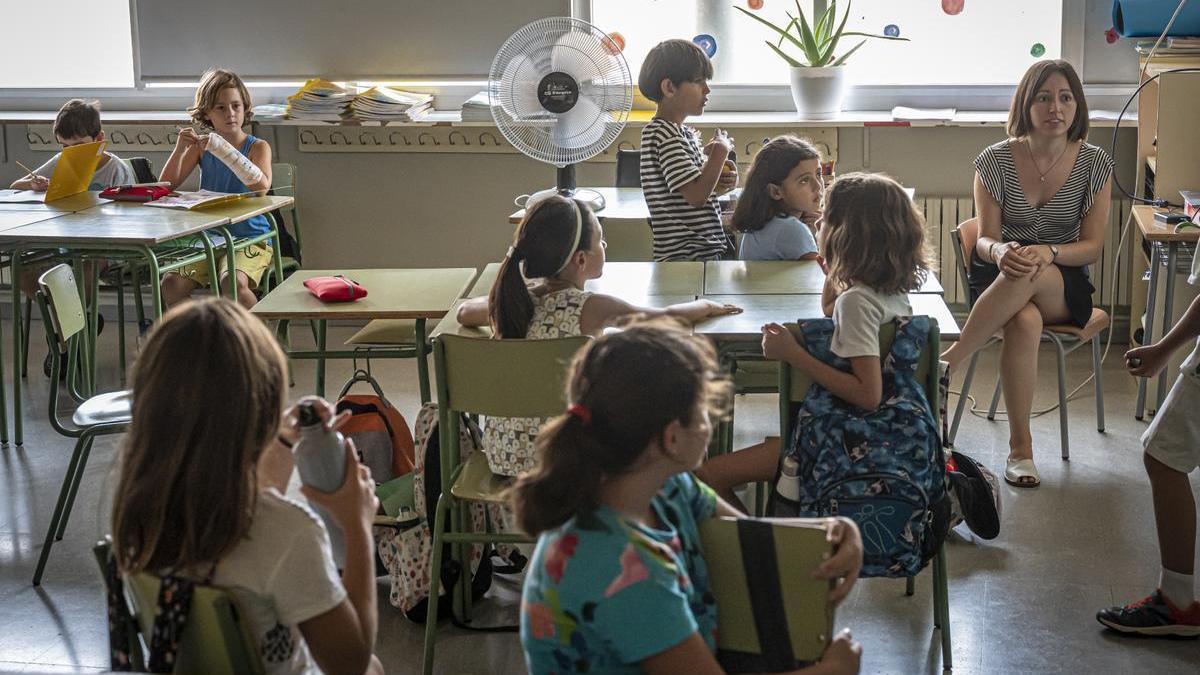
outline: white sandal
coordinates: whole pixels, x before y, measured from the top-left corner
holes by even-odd
[[[1041,481],[1038,471],[1032,459],[1016,459],[1008,458],[1004,475],[1006,483],[1018,488],[1035,488],[1039,486]]]

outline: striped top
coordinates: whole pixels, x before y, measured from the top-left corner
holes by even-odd
[[[640,177],[645,200],[649,208],[653,240],[653,256],[655,261],[683,260],[714,260],[732,249],[720,219],[719,207],[715,196],[711,195],[704,205],[697,207],[690,206],[679,191],[682,186],[699,177],[705,160],[695,130],[655,116],[643,129],[641,136]]]
[[[1002,240],[1029,244],[1066,244],[1079,240],[1081,220],[1090,211],[1095,196],[1104,186],[1112,174],[1114,164],[1108,153],[1098,147],[1085,142],[1081,144],[1078,155],[1065,183],[1046,204],[1038,209],[1028,202],[1015,167],[1010,140],[1005,140],[988,147],[976,158],[975,164],[982,182],[988,192],[1001,206]]]

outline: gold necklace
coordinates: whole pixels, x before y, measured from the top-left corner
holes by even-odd
[[[1028,141],[1026,141],[1026,147],[1031,160],[1035,167],[1035,171],[1039,173],[1040,182],[1045,182],[1045,178],[1055,167],[1065,154],[1070,144],[1065,145],[1062,151],[1059,155],[1045,172],[1042,172],[1032,152],[1032,150]]]

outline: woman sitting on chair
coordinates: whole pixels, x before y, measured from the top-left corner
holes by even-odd
[[[1085,142],[1089,126],[1088,110],[1078,75],[1070,64],[1060,59],[1035,62],[1022,78],[1012,101],[1007,125],[1008,139],[986,148],[975,161],[974,197],[980,232],[970,260],[970,290],[974,304],[959,340],[942,354],[953,371],[1002,330],[1000,372],[1010,431],[1010,450],[1005,473],[1005,480],[1016,487],[1037,487],[1041,479],[1034,464],[1030,420],[1036,376],[1038,348],[1044,324],[1069,324],[1083,328],[1091,318],[1093,288],[1085,268],[1100,257],[1110,208],[1112,160],[1104,150]]]

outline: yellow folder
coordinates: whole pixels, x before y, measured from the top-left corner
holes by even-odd
[[[45,202],[49,202],[83,192],[87,190],[103,155],[107,141],[96,141],[96,142],[66,147],[62,152],[45,195]]]

